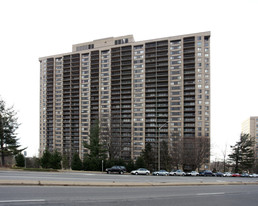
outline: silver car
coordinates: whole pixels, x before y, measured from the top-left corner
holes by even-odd
[[[175,176],[185,176],[186,175],[184,171],[180,170],[175,170],[177,171],[172,171],[168,174],[170,175]]]
[[[144,168],[139,168],[139,169],[131,171],[131,174],[134,175],[149,175],[150,173],[150,171]]]
[[[168,176],[169,174],[170,173],[165,170],[161,170],[153,172],[153,175],[162,176]]]

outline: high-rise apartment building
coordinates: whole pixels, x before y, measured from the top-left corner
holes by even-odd
[[[250,134],[250,136],[255,138],[255,143],[256,141],[255,145],[256,157],[256,161],[258,161],[258,116],[251,116],[242,123],[242,130],[241,132],[246,134]]]
[[[40,86],[40,155],[47,147],[50,151],[55,149],[64,154],[71,154],[78,151],[81,157],[88,152],[83,146],[83,141],[89,141],[90,126],[98,121],[103,132],[103,140],[108,140],[112,148],[113,155],[127,160],[134,159],[139,156],[148,142],[155,148],[160,148],[160,142],[164,140],[172,151],[175,142],[181,139],[210,138],[210,32],[202,32],[193,34],[183,35],[143,41],[135,42],[132,35],[95,40],[91,42],[73,45],[72,52],[40,58],[41,81]]]

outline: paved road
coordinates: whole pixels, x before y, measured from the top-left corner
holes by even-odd
[[[11,171],[0,170],[0,181],[33,181],[53,181],[58,183],[62,182],[71,183],[71,182],[78,183],[93,183],[93,182],[101,184],[102,183],[119,183],[121,184],[126,183],[130,184],[137,183],[135,184],[143,183],[158,184],[162,183],[166,184],[175,183],[218,183],[231,182],[243,183],[241,182],[248,183],[258,183],[258,178],[221,177],[195,177],[187,176],[183,177],[175,176],[136,176],[128,174],[123,175],[115,174],[107,174],[79,172],[37,172],[17,171],[9,170]]]
[[[217,205],[222,206],[241,206],[245,205],[252,206],[257,206],[258,198],[258,185],[239,185],[232,186],[201,186],[195,187],[191,186],[163,187],[67,187],[57,187],[21,186],[0,186],[0,206],[7,205],[13,206],[44,205],[58,206],[63,205],[67,206],[76,205],[90,205],[95,206],[99,205],[110,206],[131,206],[135,205],[140,206],[152,206],[160,205],[164,206],[168,205],[193,206],[198,206],[202,205],[209,206],[213,206]]]

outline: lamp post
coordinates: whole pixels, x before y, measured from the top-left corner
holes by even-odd
[[[166,122],[158,128],[158,170],[160,170],[160,131],[165,125],[169,123],[169,121]]]

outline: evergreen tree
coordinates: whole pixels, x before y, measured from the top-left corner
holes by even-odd
[[[70,167],[69,160],[67,156],[68,155],[63,155],[62,160],[62,168],[65,169],[69,169]]]
[[[24,167],[25,165],[25,158],[23,154],[20,153],[15,156],[16,164],[17,167]]]
[[[152,147],[150,143],[147,143],[144,150],[143,149],[142,156],[143,158],[146,166],[147,168],[148,169],[152,171],[154,168],[154,164],[153,166],[154,160],[154,159]]]
[[[92,126],[90,131],[89,140],[90,138],[90,143],[84,143],[84,147],[88,149],[89,149],[90,153],[88,155],[89,158],[97,158],[105,160],[106,158],[106,152],[107,152],[104,148],[103,144],[101,144],[100,139],[100,129],[98,123],[98,122]]]
[[[128,163],[127,161],[126,168],[127,172],[130,172],[135,169],[135,165],[133,160],[131,158],[131,161],[130,159]]]
[[[51,154],[50,159],[50,168],[55,169],[61,169],[61,162],[62,158],[61,154],[57,151],[55,151],[55,152]]]
[[[90,143],[89,144],[85,142],[83,146],[89,150],[89,154],[86,154],[84,158],[84,169],[87,170],[96,171],[100,171],[101,169],[101,162],[102,160],[106,160],[107,156],[107,151],[104,146],[101,142],[100,137],[100,131],[99,124],[97,121],[91,128],[89,137],[90,141]]]
[[[84,170],[93,171],[101,171],[102,167],[102,162],[100,161],[103,161],[99,158],[93,157],[89,157],[87,156],[84,158],[83,165]]]
[[[83,169],[82,164],[82,162],[80,158],[78,153],[75,153],[72,158],[71,166],[72,170],[82,170]]]
[[[231,146],[232,150],[232,153],[230,154],[229,155],[230,160],[235,164],[235,172],[240,172],[245,170],[249,170],[253,167],[255,159],[254,154],[254,147],[255,141],[253,137],[252,137],[248,134],[241,134],[240,139],[234,146]]]
[[[51,166],[50,161],[51,163],[51,153],[47,150],[45,150],[40,160],[40,164],[42,168],[50,168]]]
[[[135,167],[136,169],[141,168],[145,168],[145,164],[144,159],[142,156],[138,156],[140,157],[137,157],[135,164]]]
[[[6,156],[15,155],[19,153],[25,149],[18,149],[20,146],[18,142],[18,139],[15,133],[19,126],[18,122],[17,121],[16,113],[13,109],[12,107],[8,108],[7,109],[4,101],[0,99],[0,148],[1,162],[3,167],[5,164],[5,158]]]

